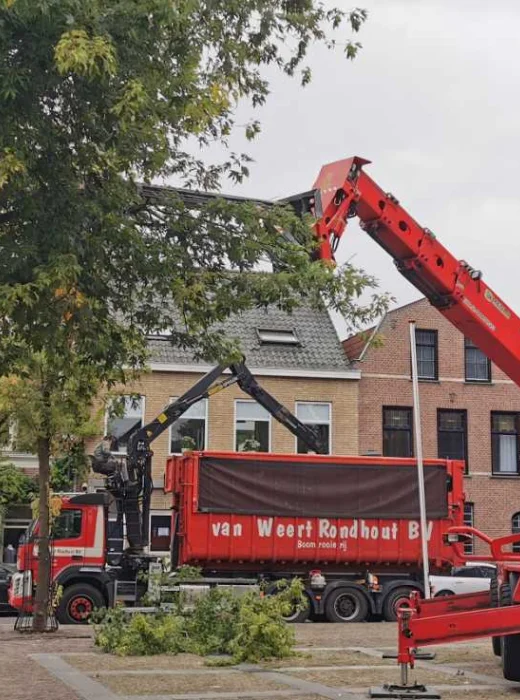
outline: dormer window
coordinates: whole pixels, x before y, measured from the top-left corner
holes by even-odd
[[[264,329],[257,329],[259,339],[262,344],[291,345],[297,345],[301,343],[293,329],[286,330]]]

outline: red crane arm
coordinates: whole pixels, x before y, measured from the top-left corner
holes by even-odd
[[[471,268],[465,261],[457,260],[436,238],[430,230],[421,226],[410,216],[393,195],[382,190],[361,168],[370,162],[357,156],[323,166],[314,185],[321,195],[322,215],[315,224],[315,232],[320,242],[319,258],[334,261],[334,253],[347,224],[348,218],[358,216],[362,229],[392,256],[398,269],[456,327],[469,338],[520,387],[520,318],[482,281],[480,272]]]

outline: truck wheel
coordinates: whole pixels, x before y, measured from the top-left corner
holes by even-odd
[[[502,636],[502,659],[503,675],[505,679],[516,682],[520,681],[520,634]]]
[[[105,601],[100,591],[93,586],[88,584],[75,584],[65,589],[57,609],[56,613],[58,620],[61,624],[83,624],[87,623],[89,616],[95,608],[104,607]]]
[[[304,599],[302,602],[302,607],[295,606],[294,611],[289,615],[284,617],[284,621],[291,623],[302,623],[306,621],[309,617],[311,613],[311,604],[310,600],[307,595],[304,595]]]
[[[501,642],[502,661],[503,675],[505,679],[516,682],[520,681],[520,634],[506,635],[500,638]],[[512,594],[510,584],[503,584],[500,588],[500,606],[512,606]]]
[[[398,618],[398,609],[404,607],[410,607],[410,594],[417,589],[406,587],[401,587],[395,589],[388,594],[383,603],[383,616],[386,621],[395,622]]]
[[[490,606],[495,608],[499,606],[500,598],[497,574],[495,573],[490,582]],[[502,648],[501,637],[496,637],[492,637],[492,649],[494,655],[500,657],[502,652]]]
[[[331,622],[339,622],[343,623],[350,622],[360,622],[365,620],[368,614],[368,602],[364,594],[360,591],[354,588],[340,588],[331,592],[327,599],[325,609],[327,619]]]

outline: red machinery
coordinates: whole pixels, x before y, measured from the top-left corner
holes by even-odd
[[[326,165],[322,168],[314,186],[321,195],[321,201],[316,197],[314,205],[317,214],[320,203],[323,210],[315,225],[315,231],[320,243],[319,257],[333,261],[336,248],[350,218],[358,216],[362,228],[393,257],[399,271],[427,297],[432,304],[516,383],[520,387],[520,318],[482,281],[482,273],[472,268],[467,262],[458,260],[439,242],[430,230],[421,226],[406,212],[393,195],[382,190],[361,168],[369,162],[358,156]],[[492,584],[491,593],[443,598],[439,600],[421,601],[416,597],[411,609],[403,612],[399,625],[399,659],[405,681],[408,665],[413,665],[414,651],[419,645],[431,645],[493,635],[493,650],[502,656],[504,676],[509,680],[520,681],[520,607],[515,607],[520,601],[520,558],[502,550],[504,546],[520,541],[520,536],[510,536],[493,541],[474,529],[460,528],[459,534],[470,532],[489,543],[491,550],[490,559],[498,563],[498,578]]]
[[[302,621],[311,615],[325,615],[330,622],[362,621],[372,614],[382,615],[386,620],[396,620],[398,607],[407,602],[411,591],[423,592],[420,574],[422,565],[416,466],[415,459],[394,458],[216,452],[195,452],[188,456],[170,457],[167,464],[165,490],[173,494],[174,534],[172,566],[190,565],[202,568],[204,576],[192,585],[216,585],[242,577],[255,584],[260,580],[274,587],[280,579],[301,578],[306,591],[305,606],[294,621]],[[444,571],[456,562],[453,549],[443,539],[444,531],[463,520],[463,461],[425,460],[430,566],[433,571]]]

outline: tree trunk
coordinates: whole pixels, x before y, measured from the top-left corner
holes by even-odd
[[[43,632],[46,628],[49,605],[49,598],[51,567],[49,541],[50,518],[49,513],[49,489],[50,467],[50,441],[45,438],[38,438],[39,480],[39,525],[38,548],[38,575],[36,585],[35,605],[33,625],[34,631]]]

